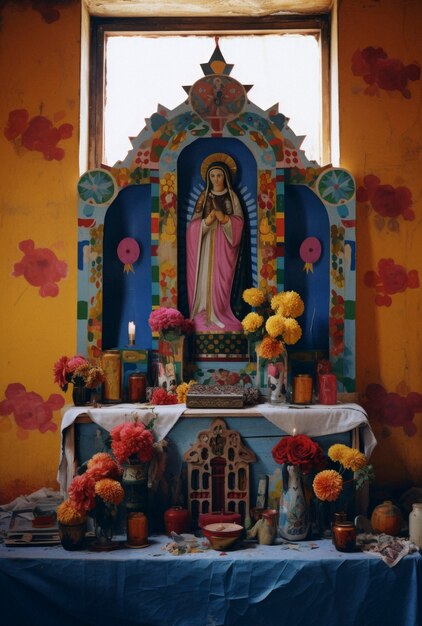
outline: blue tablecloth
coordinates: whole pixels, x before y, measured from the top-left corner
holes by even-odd
[[[212,550],[197,554],[170,555],[165,549],[166,537],[152,537],[150,547],[143,549],[122,549],[104,553],[86,551],[66,553],[61,546],[39,547],[0,548],[0,606],[10,617],[2,623],[12,626],[80,626],[91,625],[112,626],[262,626],[416,626],[422,624],[422,557],[418,552],[403,558],[391,569],[376,555],[365,553],[344,554],[337,551],[329,540],[299,543],[296,551],[279,545],[269,546],[248,545],[242,549],[221,554]]]

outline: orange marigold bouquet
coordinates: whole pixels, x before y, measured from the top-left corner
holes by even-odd
[[[300,295],[294,291],[288,291],[280,292],[274,295],[268,294],[257,288],[245,289],[242,296],[244,301],[254,309],[244,317],[241,323],[245,334],[251,344],[260,342],[257,348],[257,355],[261,358],[269,360],[275,359],[284,351],[285,344],[290,345],[294,344],[301,338],[302,330],[296,318],[302,315],[305,307]]]
[[[107,453],[96,453],[87,463],[85,472],[74,477],[69,487],[69,497],[57,509],[58,521],[66,525],[81,523],[76,520],[86,519],[86,515],[91,516],[97,525],[107,530],[110,535],[112,533],[117,512],[117,506],[124,500],[124,490],[120,481],[122,471],[114,459]]]
[[[328,451],[328,456],[331,461],[338,464],[338,469],[327,469],[320,472],[316,475],[313,481],[313,489],[316,496],[321,501],[333,502],[339,499],[346,481],[344,481],[343,475],[346,470],[350,470],[354,472],[354,478],[352,479],[357,489],[361,488],[365,482],[374,478],[372,465],[369,465],[366,456],[358,450],[347,446],[343,444],[333,444]]]

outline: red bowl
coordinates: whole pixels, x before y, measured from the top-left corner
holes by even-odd
[[[218,523],[210,524],[202,528],[203,533],[210,543],[212,548],[219,550],[224,550],[234,545],[241,536],[244,530],[240,524],[220,522],[222,523]]]

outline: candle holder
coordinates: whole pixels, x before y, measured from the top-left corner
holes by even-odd
[[[135,339],[133,338],[129,338],[128,346],[134,346],[135,344]]]

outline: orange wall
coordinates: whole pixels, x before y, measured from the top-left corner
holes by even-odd
[[[0,503],[45,486],[57,488],[56,478],[60,444],[60,405],[71,400],[53,384],[52,365],[60,355],[71,355],[76,351],[77,247],[77,205],[76,184],[78,177],[80,34],[81,20],[80,1],[67,1],[42,14],[29,1],[4,3],[1,18],[0,56],[3,60],[2,77],[0,154],[2,177],[0,247],[0,289],[4,299],[0,315],[1,350],[0,382]],[[422,4],[417,0],[370,0],[363,2],[344,0],[339,5],[339,52],[341,165],[354,173],[358,188],[357,354],[358,388],[362,403],[367,403],[371,390],[379,393],[368,406],[371,422],[379,443],[373,458],[379,484],[393,487],[422,483],[422,374],[420,309],[422,184],[421,78],[414,80],[412,64],[422,65],[422,47],[418,27],[422,22]],[[370,47],[381,48],[385,54],[381,69],[364,63],[362,53]],[[394,217],[384,217],[386,191]]]

